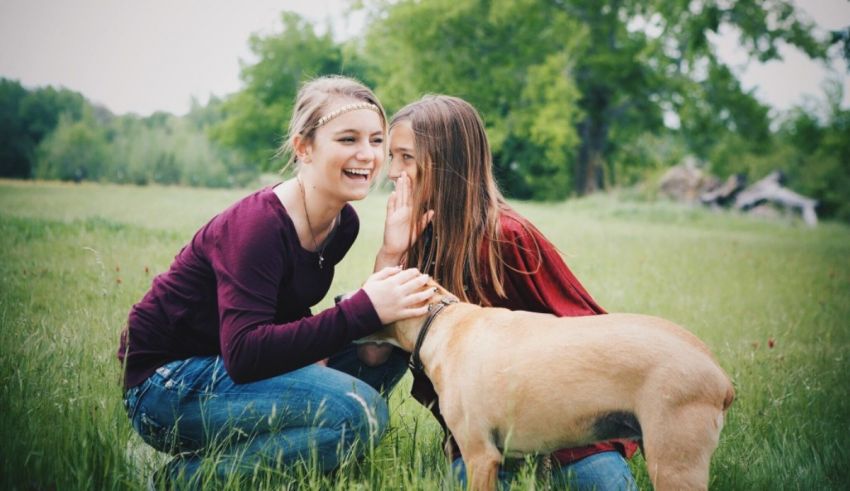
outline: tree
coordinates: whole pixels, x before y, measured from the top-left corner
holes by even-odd
[[[34,147],[33,143],[26,132],[25,125],[19,116],[19,109],[22,101],[28,93],[19,82],[2,78],[0,82],[0,176],[23,178],[30,177],[30,156]]]
[[[65,89],[56,89],[50,86],[29,91],[18,82],[0,78],[0,177],[31,178],[34,164],[36,147],[57,125],[62,114],[74,120],[79,120],[90,107],[81,94]]]
[[[39,144],[36,154],[35,177],[45,179],[72,180],[78,182],[82,180],[96,180],[100,179],[106,166],[107,156],[107,142],[102,130],[93,124],[93,118],[75,119],[72,115],[62,114],[55,129]]]
[[[808,108],[798,107],[792,110],[780,127],[779,132],[780,149],[784,150],[782,164],[782,168],[801,192],[819,198],[818,213],[827,216],[833,216],[845,221],[850,221],[850,136],[850,110],[841,106],[844,93],[843,85],[838,80],[830,80],[825,85],[826,101],[818,108]],[[819,113],[823,114],[822,119],[814,116]]]
[[[373,19],[366,46],[371,57],[381,61],[373,78],[380,81],[378,91],[394,105],[417,97],[424,92],[448,92],[468,99],[483,113],[492,136],[497,168],[504,172],[506,168],[559,167],[574,192],[584,194],[616,181],[617,153],[636,138],[663,130],[665,115],[678,114],[679,130],[696,153],[705,159],[710,153],[713,139],[733,131],[757,146],[769,138],[767,109],[741,88],[732,71],[717,58],[710,36],[736,35],[747,53],[762,61],[778,58],[779,43],[795,45],[813,57],[825,57],[827,42],[815,39],[812,25],[799,17],[789,0],[616,0],[602,3],[595,0],[436,0],[425,2],[402,0],[396,2],[376,1],[371,4]],[[533,141],[516,126],[524,118],[514,118],[517,112],[538,115],[569,115],[577,137]],[[558,83],[575,86],[564,97],[528,99],[529,94]],[[561,70],[544,70],[541,66],[559,60]],[[542,69],[548,74],[545,84],[534,80]],[[560,154],[569,156],[558,162],[544,162]],[[552,197],[551,192],[533,193],[537,197]],[[553,125],[565,124],[563,118],[551,120]],[[535,189],[546,184],[527,182]],[[571,191],[562,189],[561,198]]]
[[[294,99],[301,83],[313,77],[330,74],[341,74],[363,79],[363,69],[342,47],[334,42],[330,30],[323,35],[317,35],[312,25],[294,13],[284,12],[282,16],[282,31],[268,36],[251,35],[250,48],[259,61],[252,65],[243,65],[241,75],[245,87],[225,101],[222,108],[224,120],[212,129],[211,136],[220,143],[239,151],[245,159],[266,170],[279,166],[280,162],[273,157],[287,129]]]

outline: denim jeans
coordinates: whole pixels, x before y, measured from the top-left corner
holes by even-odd
[[[575,462],[561,466],[553,470],[551,478],[554,489],[567,489],[585,491],[637,491],[637,487],[627,463],[623,457],[616,451],[608,451],[591,455]],[[452,464],[452,471],[465,489],[467,482],[465,464],[461,458],[456,458]],[[500,469],[498,477],[501,489],[508,489],[511,481],[516,475],[512,472]]]
[[[373,368],[365,366],[357,359],[356,348],[352,345],[330,358],[326,367],[315,364],[271,378],[243,384],[235,384],[227,374],[220,356],[196,357],[167,363],[141,384],[125,391],[125,403],[132,425],[146,443],[158,450],[176,455],[165,467],[167,478],[189,480],[195,475],[206,452],[214,449],[216,474],[223,478],[232,473],[251,473],[258,464],[287,465],[299,460],[314,459],[323,472],[335,468],[344,456],[359,456],[370,444],[378,441],[388,425],[388,408],[379,391],[388,392],[402,377],[406,368],[406,358],[395,350],[386,364]]]

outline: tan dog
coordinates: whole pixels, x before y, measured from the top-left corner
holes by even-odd
[[[444,304],[433,304],[430,315],[397,322],[360,341],[386,341],[412,353],[428,317],[431,325],[421,342],[419,358],[439,397],[440,410],[461,451],[474,490],[495,490],[498,467],[504,456],[548,452],[616,438],[641,439],[650,477],[656,490],[708,489],[709,465],[723,425],[725,412],[734,399],[734,388],[701,340],[677,325],[661,318],[631,314],[614,314],[579,317],[566,317],[447,302],[452,295],[438,286],[437,298],[442,296]]]

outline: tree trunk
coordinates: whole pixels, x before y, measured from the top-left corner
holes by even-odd
[[[574,172],[574,182],[575,190],[578,195],[585,195],[603,189],[604,185],[605,158],[604,154],[607,140],[608,126],[606,122],[591,117],[587,117],[580,125],[581,142]]]

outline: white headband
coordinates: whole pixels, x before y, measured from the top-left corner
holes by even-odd
[[[345,105],[321,117],[314,126],[314,128],[319,128],[331,120],[343,114],[354,110],[365,109],[369,109],[374,111],[380,115],[381,111],[377,105],[367,102],[359,102]]]

